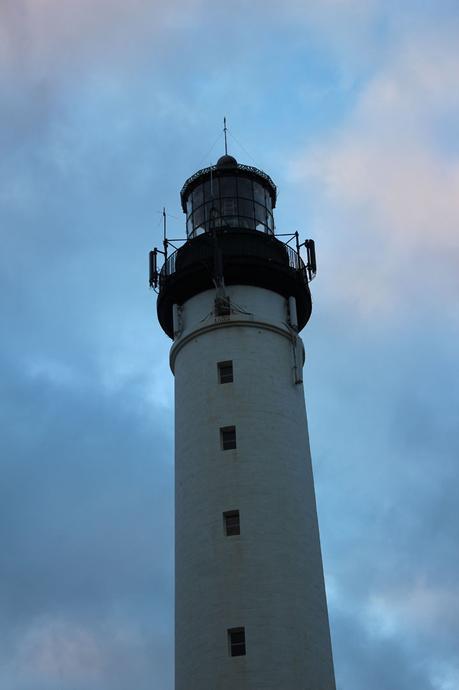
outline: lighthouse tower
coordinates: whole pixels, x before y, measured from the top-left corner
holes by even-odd
[[[164,265],[157,271],[158,249],[150,253],[150,283],[159,290],[157,309],[160,326],[173,341],[169,361],[175,378],[175,542],[176,690],[334,690],[335,684],[302,379],[304,347],[298,334],[311,316],[311,300],[308,282],[315,273],[314,242],[304,242],[306,265],[301,258],[298,234],[291,235],[294,246],[275,237],[273,211],[276,204],[276,188],[270,177],[260,170],[240,163],[226,154],[215,165],[192,174],[181,190],[181,203],[186,216],[187,241],[171,255],[165,240]]]

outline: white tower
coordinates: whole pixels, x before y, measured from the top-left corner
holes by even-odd
[[[180,195],[187,218],[187,242],[167,258],[159,274],[156,269],[157,249],[150,256],[150,284],[159,285],[158,316],[162,328],[173,340],[170,361],[175,378],[176,690],[334,690],[335,685],[302,379],[304,348],[298,332],[307,323],[312,309],[308,281],[315,272],[314,243],[307,240],[308,264],[300,258],[297,234],[296,251],[275,237],[272,211],[276,201],[276,186],[266,174],[225,155],[212,167],[201,170],[187,180]]]

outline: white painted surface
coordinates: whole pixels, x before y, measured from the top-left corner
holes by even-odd
[[[285,324],[287,317],[286,302],[281,296],[260,288],[240,286],[228,289],[232,304],[238,304],[238,312],[216,321],[212,313],[214,292],[210,290],[187,301],[182,313],[184,330],[172,347],[171,360],[175,375],[176,431],[176,690],[331,690],[335,688],[307,428],[303,386],[294,384],[294,361],[291,337]],[[247,653],[245,657],[229,657],[226,629],[245,626]],[[225,537],[223,527],[223,511],[240,510],[241,536]],[[220,450],[219,427],[236,425],[237,450]],[[217,361],[233,360],[234,383],[218,384]]]

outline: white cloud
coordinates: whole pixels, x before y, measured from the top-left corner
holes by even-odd
[[[36,620],[33,625],[25,631],[22,639],[16,650],[16,654],[11,661],[11,665],[25,682],[31,677],[36,677],[43,681],[50,681],[67,678],[70,674],[75,680],[83,678],[96,680],[101,678],[101,672],[107,663],[103,647],[94,632],[78,624],[74,624],[67,621],[51,619]]]
[[[128,67],[131,57],[140,58],[143,50],[150,50],[160,45],[166,49],[171,40],[171,32],[193,25],[202,0],[172,0],[165,2],[142,0],[131,0],[128,4],[122,0],[5,0],[0,7],[0,55],[3,71],[46,76],[71,66],[89,63],[94,67],[96,63],[109,64],[112,69]]]
[[[418,580],[410,586],[401,586],[400,588],[380,591],[372,597],[368,604],[368,620],[379,626],[381,630],[390,632],[399,631],[406,634],[416,633],[425,635],[440,634],[439,630],[454,629],[457,624],[459,613],[459,588],[448,588],[444,586],[430,584],[422,580]]]
[[[422,282],[449,295],[459,289],[456,264],[459,256],[459,156],[451,129],[459,112],[459,94],[455,86],[459,69],[459,49],[449,39],[449,32],[442,38],[421,36],[415,41],[408,37],[394,47],[389,59],[376,75],[363,87],[348,121],[333,136],[312,145],[293,163],[292,173],[299,183],[317,189],[314,211],[321,224],[334,229],[335,256],[330,244],[331,257],[341,289],[340,274],[347,293],[339,297],[359,303],[363,314],[374,300],[387,308],[408,294],[412,299]],[[356,248],[343,257],[347,243]]]

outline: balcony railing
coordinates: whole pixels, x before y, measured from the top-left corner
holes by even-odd
[[[264,259],[270,262],[298,272],[306,285],[308,282],[308,272],[307,267],[300,255],[290,246],[279,241],[280,247],[277,243],[273,246],[272,242],[251,242],[245,233],[242,238],[231,237],[231,245],[228,249],[228,255],[243,257],[253,257],[259,259]],[[207,263],[214,260],[214,247],[213,242],[203,242],[198,244],[193,240],[190,244],[190,255],[182,264],[183,251],[187,243],[168,256],[159,273],[159,285],[160,291],[166,284],[167,280],[177,272],[177,259],[180,270],[192,264]],[[226,253],[224,248],[223,259]]]

